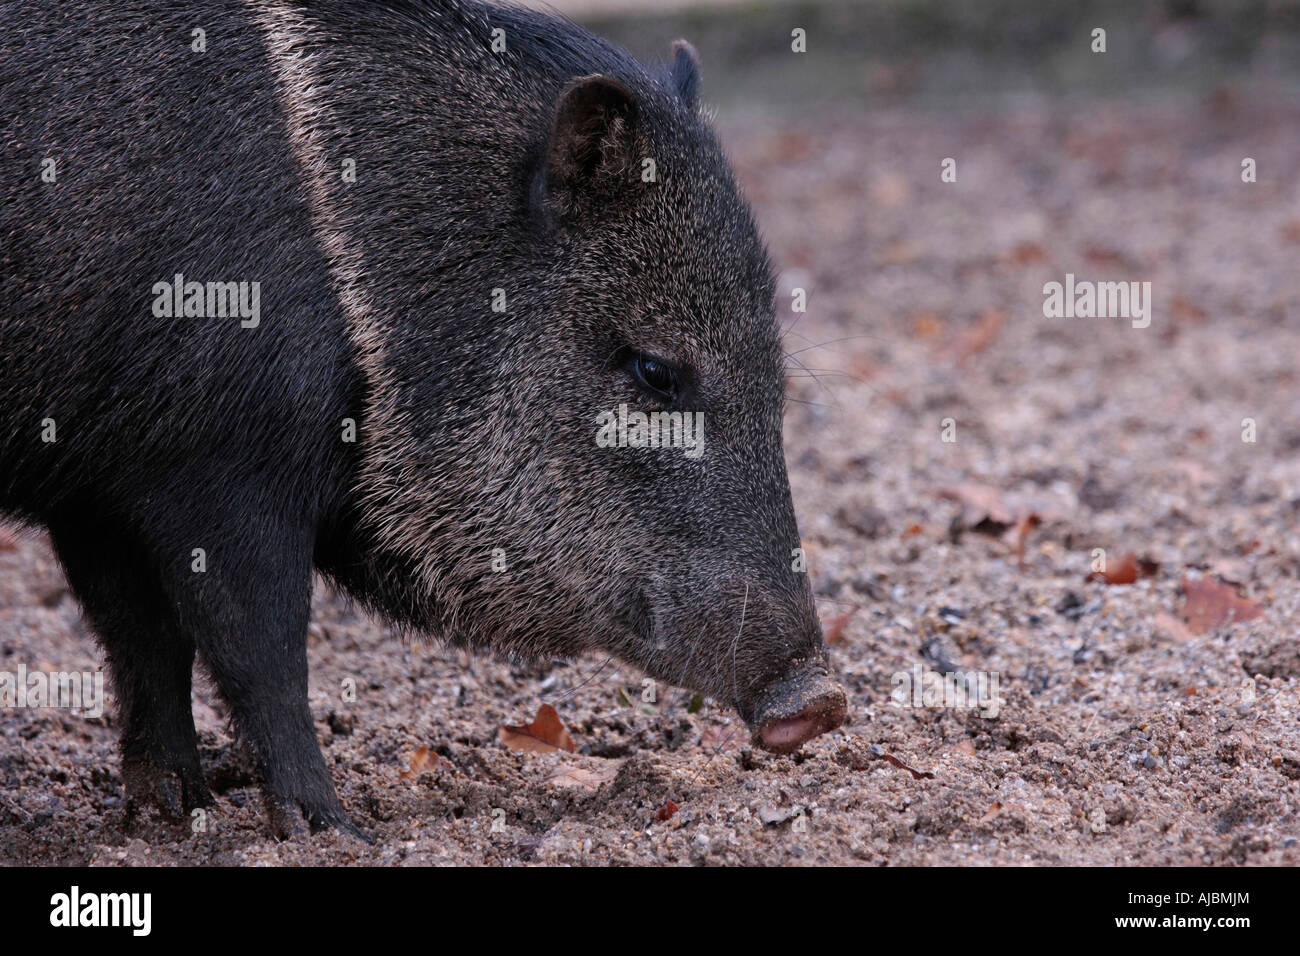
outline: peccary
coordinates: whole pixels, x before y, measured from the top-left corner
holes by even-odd
[[[524,9],[453,0],[371,2],[28,0],[0,3],[0,257],[0,510],[48,529],[71,586],[104,647],[116,691],[127,802],[176,814],[209,802],[189,702],[197,652],[256,761],[275,833],[330,826],[358,833],[337,798],[308,707],[306,639],[314,568],[403,630],[502,653],[542,659],[599,650],[735,706],[762,746],[783,753],[844,722],[846,698],[832,678],[801,553],[781,444],[784,368],[769,259],[698,99],[698,59],[682,41],[664,66],[651,68],[563,19]],[[703,416],[703,455],[637,441],[597,442],[602,417],[622,408]]]

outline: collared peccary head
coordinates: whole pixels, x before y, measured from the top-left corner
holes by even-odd
[[[826,653],[808,579],[795,552],[800,546],[782,450],[784,371],[771,268],[748,206],[696,101],[698,74],[693,50],[679,43],[671,68],[655,75],[609,49],[603,69],[532,86],[513,73],[503,101],[480,104],[488,129],[477,136],[492,158],[467,153],[456,172],[474,201],[448,191],[442,208],[427,210],[446,232],[425,233],[409,220],[376,238],[381,244],[406,231],[406,275],[427,297],[395,292],[369,307],[388,314],[382,336],[363,337],[372,402],[357,498],[372,553],[404,564],[402,576],[378,566],[390,611],[452,640],[535,657],[606,651],[671,684],[697,689],[736,707],[763,746],[783,753],[844,722],[845,695],[828,676]],[[656,447],[637,447],[637,413],[686,413],[689,425]],[[422,155],[413,145],[408,166],[418,185]],[[406,211],[419,218],[421,202],[413,185]],[[391,583],[415,575],[418,595]],[[630,417],[629,441],[620,441],[620,421]],[[431,259],[422,262],[410,245],[421,243]],[[428,313],[457,315],[431,323]],[[449,260],[442,241],[459,250]]]

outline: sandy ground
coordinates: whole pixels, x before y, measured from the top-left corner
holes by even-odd
[[[112,712],[90,721],[52,709],[0,710],[0,863],[145,864],[1062,864],[1300,864],[1300,650],[1293,625],[1300,596],[1300,421],[1296,414],[1300,344],[1300,188],[1292,171],[1300,146],[1300,109],[1291,103],[1229,94],[1055,109],[1034,100],[985,113],[848,112],[779,125],[721,118],[727,142],[783,272],[781,302],[793,372],[786,435],[793,490],[836,667],[851,696],[851,722],[788,758],[751,751],[731,714],[672,688],[643,706],[638,672],[595,658],[531,669],[400,641],[322,585],[310,635],[312,710],[342,798],[375,846],[330,834],[278,843],[268,837],[259,798],[208,686],[194,694],[204,760],[219,797],[204,833],[150,818],[124,833]],[[0,555],[0,669],[97,669],[101,657],[42,535],[29,533]],[[1042,285],[1066,278],[1151,281],[1154,320],[1143,330],[1122,319],[1044,319]],[[917,668],[997,675],[1002,706],[995,719],[970,706],[904,707],[890,700],[896,675]],[[516,753],[498,741],[499,725],[527,723],[543,701],[553,703],[576,742],[577,754]],[[1229,581],[1263,616],[1207,627],[1189,616],[1181,581]],[[1129,551],[1157,566],[1133,585],[1087,581],[1095,548],[1105,549],[1111,569]],[[1016,555],[1017,529],[987,535],[1029,512],[1039,518]],[[933,776],[916,777],[870,752],[872,745]],[[791,288],[807,289],[808,313],[789,313]],[[1241,183],[1241,157],[1257,159],[1259,182]],[[957,159],[957,183],[940,183],[941,158]],[[348,677],[360,688],[355,704],[339,696]],[[1244,418],[1256,422],[1256,442],[1242,441]],[[421,746],[439,759],[412,763]]]

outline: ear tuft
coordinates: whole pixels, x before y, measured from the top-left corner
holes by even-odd
[[[571,80],[563,90],[557,103],[544,171],[545,198],[552,210],[562,218],[573,218],[597,205],[613,203],[630,196],[640,187],[639,168],[645,151],[640,123],[640,113],[635,96],[624,83],[608,75],[594,74]]]
[[[697,52],[691,44],[682,38],[673,43],[673,61],[671,69],[671,76],[678,93],[689,108],[694,109],[697,103],[700,81],[700,62]]]

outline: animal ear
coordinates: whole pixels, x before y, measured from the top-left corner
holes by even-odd
[[[629,198],[641,188],[640,168],[647,151],[644,147],[639,107],[633,93],[619,80],[605,75],[595,74],[574,79],[565,86],[557,104],[546,156],[543,184],[546,202],[558,217],[570,219]]]
[[[691,44],[682,38],[673,43],[673,61],[671,69],[671,76],[678,93],[689,108],[694,109],[697,103],[700,80],[700,62],[697,52]]]

